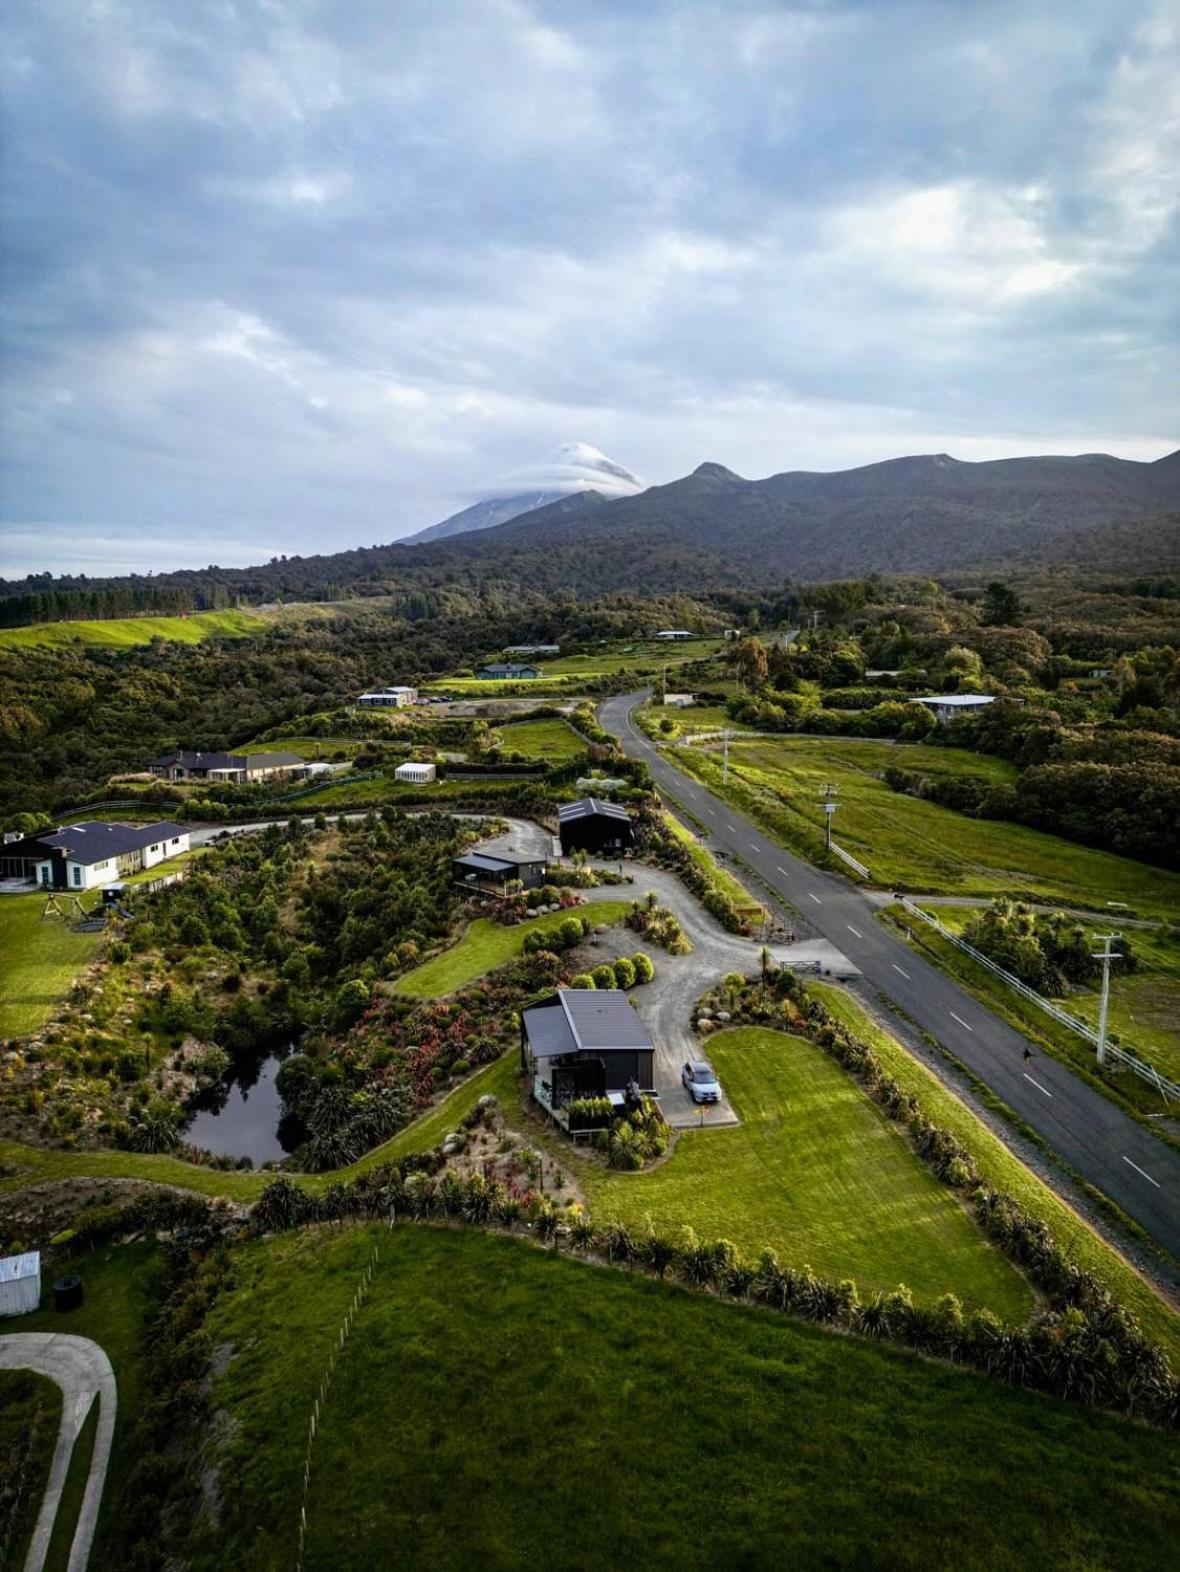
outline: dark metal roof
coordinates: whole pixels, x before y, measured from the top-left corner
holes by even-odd
[[[89,821],[66,826],[56,832],[38,837],[43,845],[66,855],[70,860],[88,866],[176,837],[189,834],[185,827],[169,821],[161,821],[148,825],[136,825],[103,821]]]
[[[622,806],[592,797],[588,797],[571,803],[560,805],[558,811],[560,824],[596,816],[600,816],[631,823],[631,816]]]
[[[521,1013],[531,1050],[539,1058],[579,1051],[598,1053],[653,1048],[651,1037],[633,1007],[627,993],[622,990],[561,989],[556,995],[556,1002],[533,1007]]]
[[[520,865],[507,860],[478,853],[468,853],[454,859],[454,866],[468,868],[478,872],[499,873],[510,873]]]
[[[153,766],[159,769],[179,764],[188,770],[243,770],[301,765],[305,762],[301,755],[291,752],[233,754],[221,752],[207,752],[188,750],[175,750],[153,761]]]

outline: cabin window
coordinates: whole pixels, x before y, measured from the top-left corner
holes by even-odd
[[[76,886],[81,885],[82,879],[81,868],[75,865],[72,869],[72,874],[73,884]]]

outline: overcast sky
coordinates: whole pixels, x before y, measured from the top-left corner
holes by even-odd
[[[107,572],[251,561],[389,540],[456,511],[487,482],[568,440],[592,443],[651,483],[672,479],[710,458],[753,477],[793,468],[837,469],[907,452],[949,451],[962,458],[1099,450],[1150,460],[1179,445],[1180,28],[1177,5],[1120,0],[864,0],[863,5],[619,0],[9,0],[2,28],[4,104],[0,164],[4,217],[2,489],[6,569]]]

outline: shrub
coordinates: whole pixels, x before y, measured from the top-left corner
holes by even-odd
[[[575,989],[592,990],[596,988],[596,984],[593,976],[589,973],[580,973],[570,977],[569,986]]]
[[[610,963],[604,962],[596,966],[591,974],[593,982],[596,988],[609,990],[616,987],[615,973],[614,969]]]
[[[635,983],[640,984],[647,984],[653,980],[655,973],[654,963],[646,953],[637,951],[632,960],[635,976]]]
[[[614,962],[613,970],[616,986],[622,989],[628,989],[634,986],[636,979],[636,972],[633,963],[627,957],[621,957]]]

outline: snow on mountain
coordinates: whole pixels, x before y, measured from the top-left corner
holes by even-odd
[[[646,489],[641,479],[588,443],[573,442],[560,445],[535,462],[512,470],[478,491],[476,502],[440,522],[404,539],[403,544],[418,544],[486,529],[571,495],[593,490],[610,499],[634,495]]]

